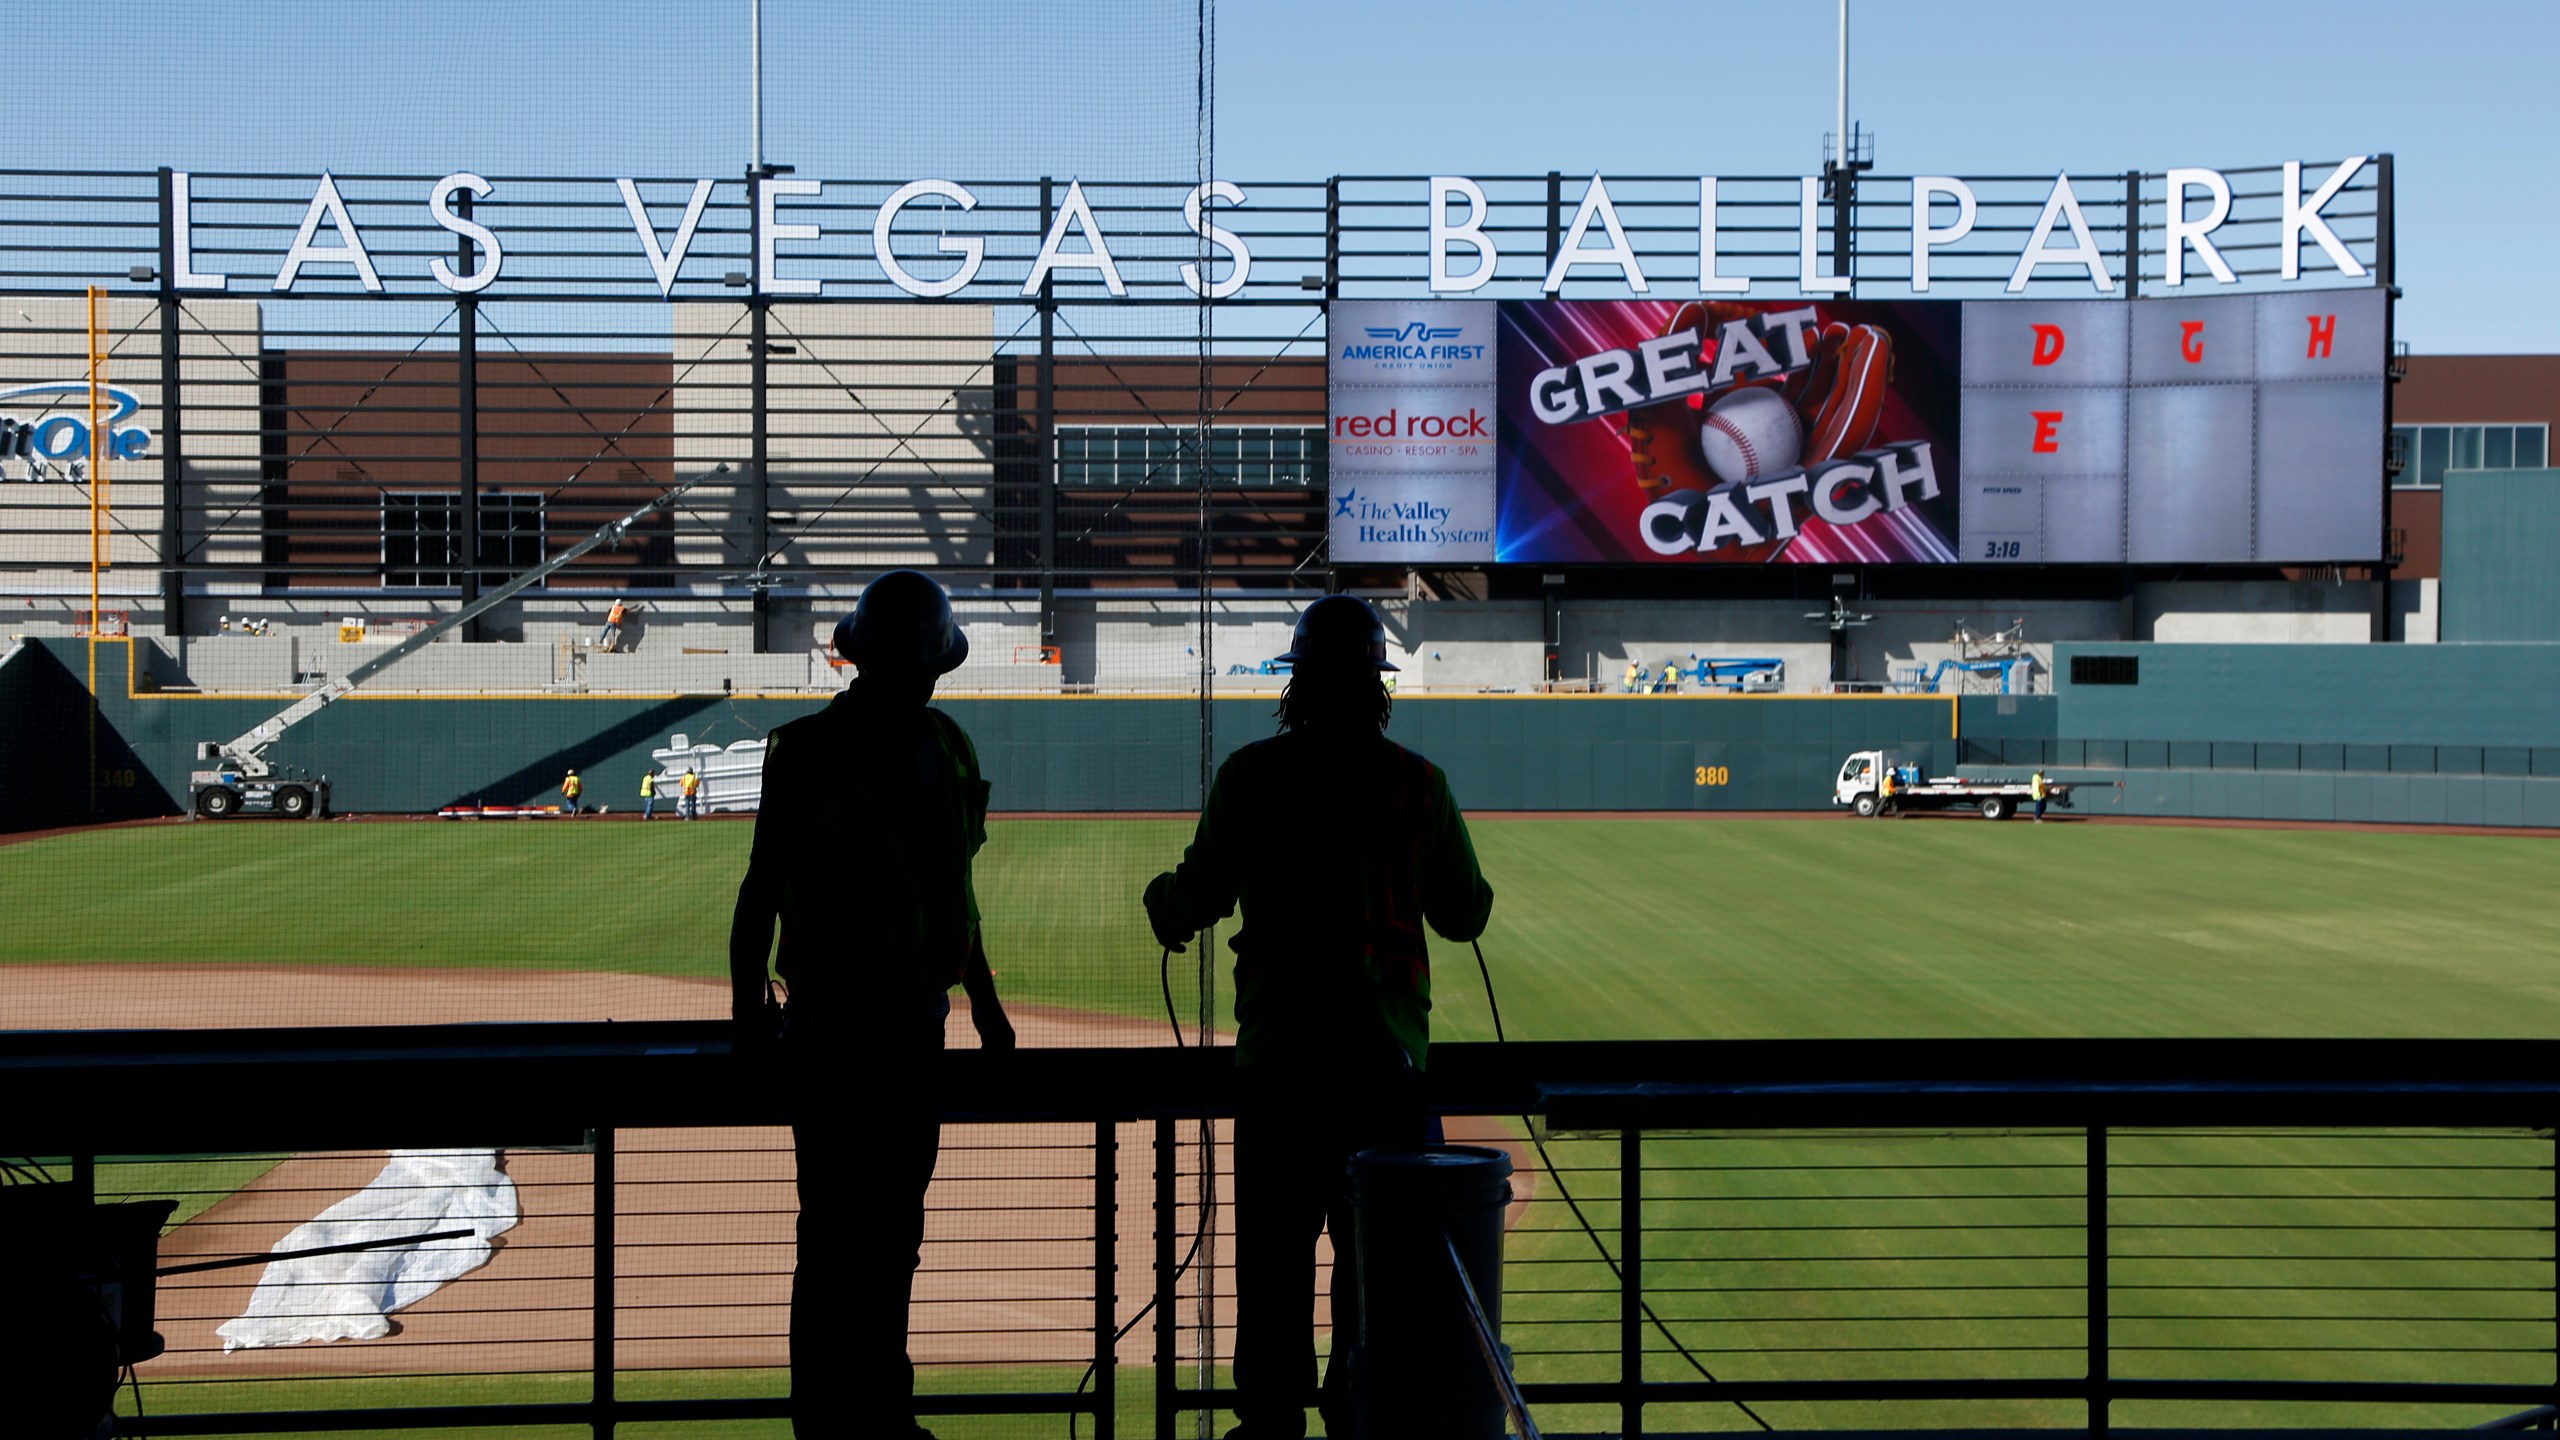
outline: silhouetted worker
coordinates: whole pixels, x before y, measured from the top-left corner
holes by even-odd
[[[777,1033],[766,970],[768,948],[788,989],[778,1047],[794,1112],[800,1215],[791,1314],[792,1411],[796,1436],[930,1436],[911,1416],[914,1370],[906,1352],[909,1303],[924,1228],[924,1198],[939,1151],[941,1071],[949,987],[964,985],[982,1047],[1009,1052],[1015,1037],[994,989],[980,931],[970,865],[983,840],[988,791],[969,738],[954,720],[927,705],[937,679],[961,663],[968,649],[942,589],[923,573],[897,570],[872,582],[833,640],[858,675],[823,711],[776,728],[765,752],[763,798],[729,943],[734,1017],[741,1050],[763,1051]]]
[[[1307,1403],[1321,1404],[1329,1436],[1352,1433],[1346,1366],[1330,1366],[1319,1392],[1313,1346],[1314,1243],[1328,1225],[1334,1234],[1333,1319],[1336,1357],[1358,1339],[1357,1288],[1345,1172],[1348,1156],[1367,1147],[1415,1147],[1428,1139],[1418,1075],[1427,1058],[1430,985],[1424,923],[1455,941],[1481,934],[1493,902],[1444,774],[1424,758],[1387,740],[1386,632],[1374,609],[1355,597],[1329,596],[1309,606],[1296,626],[1278,736],[1242,747],[1221,766],[1182,864],[1149,884],[1144,901],[1156,937],[1174,950],[1242,903],[1235,964],[1239,1106],[1235,1145],[1237,1225],[1236,1438],[1300,1440]]]

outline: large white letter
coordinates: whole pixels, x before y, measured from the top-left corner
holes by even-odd
[[[1242,238],[1204,219],[1205,200],[1213,198],[1235,206],[1244,203],[1244,193],[1230,182],[1212,181],[1194,188],[1186,197],[1184,210],[1187,226],[1210,243],[1230,251],[1233,257],[1228,278],[1207,285],[1196,262],[1185,262],[1180,268],[1180,278],[1194,292],[1212,300],[1228,298],[1244,288],[1249,278],[1253,256]]]
[[[299,269],[306,263],[352,263],[365,290],[379,293],[384,289],[335,185],[333,176],[324,171],[285,261],[271,287],[276,293],[290,290],[298,278]],[[326,247],[312,244],[318,227],[325,218],[336,228],[345,243]]]
[[[2066,172],[2058,176],[2005,290],[2012,293],[2024,290],[2036,265],[2048,263],[2074,263],[2082,265],[2097,290],[2110,293],[2114,285],[2104,257],[2097,247],[2070,186]],[[2074,239],[2073,247],[2053,250],[2048,243],[2057,219],[2066,220]]]
[[[1812,177],[1801,177],[1800,204],[1799,291],[1806,294],[1847,292],[1851,283],[1847,276],[1824,276],[1819,273],[1820,263],[1817,244],[1818,181]]]
[[[469,275],[459,274],[441,256],[430,259],[431,276],[448,289],[464,293],[478,292],[498,279],[503,261],[503,250],[496,236],[487,228],[452,211],[450,202],[457,191],[468,189],[475,198],[485,198],[495,187],[485,178],[469,172],[456,172],[438,181],[429,192],[430,211],[438,226],[470,239],[482,252],[479,265]]]
[[[227,277],[221,274],[195,271],[192,264],[191,176],[189,172],[173,171],[171,175],[172,189],[172,260],[170,282],[173,288],[180,290],[223,290],[227,285]]]
[[[1962,179],[1948,176],[1915,176],[1912,181],[1911,212],[1911,288],[1918,293],[1930,289],[1930,250],[1934,245],[1951,244],[1965,237],[1975,225],[1978,208],[1976,195]],[[1957,208],[1955,223],[1942,229],[1932,225],[1934,198],[1943,195],[1955,200]]]
[[[961,256],[960,266],[950,275],[936,282],[918,279],[901,264],[893,252],[893,225],[903,207],[922,196],[933,195],[952,201],[965,213],[977,203],[973,194],[957,183],[936,179],[920,179],[898,188],[882,204],[872,229],[875,259],[894,284],[914,295],[930,298],[951,295],[973,281],[983,261],[983,239],[974,235],[955,238],[944,233],[936,244],[940,253]]]
[[[1430,216],[1428,289],[1434,292],[1464,292],[1480,288],[1493,278],[1499,251],[1482,230],[1490,210],[1481,187],[1469,177],[1433,176],[1428,182]],[[1450,276],[1448,246],[1452,241],[1473,246],[1480,260],[1476,268],[1463,278]],[[1463,199],[1472,207],[1465,222],[1451,226],[1446,219],[1446,204],[1451,198]]]
[[[2165,285],[2176,288],[2184,283],[2184,251],[2190,243],[2217,282],[2233,284],[2237,279],[2210,239],[2210,232],[2226,221],[2232,206],[2232,193],[2226,177],[2216,170],[2201,168],[2172,168],[2166,172],[2165,239]],[[2200,186],[2208,193],[2209,207],[2202,217],[2190,221],[2187,214],[2187,189]]]
[[[1553,296],[1561,287],[1568,271],[1577,264],[1608,265],[1618,268],[1632,291],[1645,294],[1649,288],[1634,250],[1619,221],[1601,175],[1595,171],[1542,284],[1544,292]],[[1581,246],[1595,219],[1604,230],[1611,244],[1601,249],[1586,252]]]
[[[1719,274],[1718,247],[1717,193],[1720,181],[1717,177],[1700,177],[1699,265],[1699,289],[1701,293],[1747,293],[1751,282],[1748,277],[1724,277]]]
[[[662,251],[644,205],[632,180],[624,177],[617,182],[663,296],[670,295],[714,185],[711,179],[697,179],[684,216],[670,245]]]
[[[1044,238],[1033,267],[1019,294],[1026,297],[1037,295],[1053,269],[1077,268],[1098,271],[1109,294],[1118,299],[1127,292],[1078,180],[1071,180],[1070,188]],[[1066,252],[1060,248],[1070,223],[1082,230],[1088,249],[1082,252]]]
[[[2285,161],[2282,224],[2282,279],[2293,280],[2299,277],[2300,240],[2306,230],[2329,256],[2342,274],[2355,279],[2369,273],[2338,238],[2319,214],[2327,202],[2362,168],[2368,157],[2360,155],[2347,158],[2303,204],[2300,200],[2301,164],[2297,161]]]
[[[776,245],[781,240],[807,240],[819,238],[820,228],[817,224],[780,224],[776,218],[776,200],[783,195],[814,196],[822,193],[820,180],[760,178],[756,181],[758,220],[757,290],[763,294],[819,294],[823,284],[818,278],[782,279],[776,272]]]

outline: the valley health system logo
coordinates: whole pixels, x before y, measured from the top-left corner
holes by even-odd
[[[1419,374],[1452,371],[1461,363],[1481,361],[1487,351],[1486,344],[1467,342],[1464,325],[1434,325],[1422,320],[1414,320],[1397,325],[1363,325],[1365,339],[1345,342],[1339,360],[1365,362],[1376,370]]]
[[[0,482],[82,484],[87,480],[90,441],[87,413],[90,384],[83,382],[24,385],[0,390]],[[103,393],[109,407],[105,420],[110,455],[119,459],[136,459],[148,453],[152,435],[145,426],[123,424],[139,410],[139,396],[119,387],[107,386]]]

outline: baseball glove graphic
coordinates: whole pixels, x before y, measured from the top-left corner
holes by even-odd
[[[1647,495],[1672,490],[1707,490],[1725,482],[1820,463],[1867,447],[1874,438],[1890,381],[1891,337],[1877,326],[1829,321],[1811,330],[1812,366],[1781,379],[1745,381],[1713,399],[1700,393],[1627,411],[1625,430],[1635,482]],[[1736,468],[1729,455],[1720,467],[1714,459],[1733,447],[1734,436],[1712,420],[1738,393],[1751,388],[1773,389],[1794,411],[1798,453],[1781,466],[1753,466],[1750,475],[1722,473]],[[1701,366],[1712,366],[1722,325],[1758,312],[1761,307],[1733,302],[1690,302],[1678,307],[1664,331],[1666,335],[1693,329],[1699,336]],[[1767,412],[1767,405],[1746,402],[1735,410]]]

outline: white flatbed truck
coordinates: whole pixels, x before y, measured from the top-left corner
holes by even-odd
[[[1835,781],[1834,806],[1846,806],[1859,818],[1922,810],[1973,809],[1985,819],[2002,820],[2034,801],[2031,782],[1970,780],[1960,777],[1930,777],[1922,774],[1893,749],[1854,752],[1843,763]],[[2054,808],[2070,809],[2070,785],[2047,781],[2046,798]],[[1896,778],[1890,796],[1885,795],[1882,780],[1889,771]]]
[[[671,506],[683,494],[728,472],[724,463],[653,498],[625,516],[608,523],[555,556],[513,578],[341,676],[328,681],[242,735],[225,742],[198,742],[196,759],[213,767],[190,772],[190,810],[197,819],[218,820],[249,813],[304,820],[329,814],[332,794],[330,779],[298,770],[281,770],[266,758],[266,751],[291,728],[349,694],[377,674],[543,579],[599,546],[618,543],[636,523]]]

